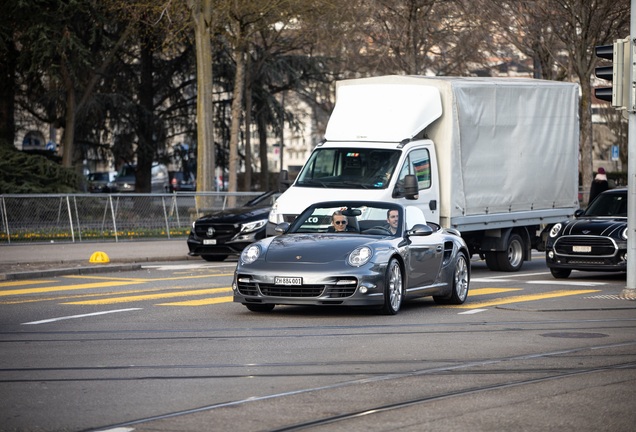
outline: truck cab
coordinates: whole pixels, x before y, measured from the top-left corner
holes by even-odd
[[[436,168],[435,149],[430,140],[407,141],[400,143],[378,143],[361,145],[351,142],[335,142],[323,141],[314,150],[293,184],[274,205],[270,213],[267,231],[268,235],[275,235],[275,228],[278,223],[293,221],[300,211],[316,201],[347,199],[353,197],[364,200],[395,201],[411,205],[415,203],[423,212],[428,221],[439,223],[438,201],[439,185],[435,174]]]

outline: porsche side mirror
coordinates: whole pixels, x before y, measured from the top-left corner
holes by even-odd
[[[406,232],[407,236],[426,236],[430,235],[434,232],[432,228],[430,226],[423,224],[415,224],[414,227]]]

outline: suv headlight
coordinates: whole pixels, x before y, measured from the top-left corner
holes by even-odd
[[[252,232],[257,230],[261,228],[266,225],[267,221],[267,219],[264,219],[256,221],[242,224],[241,227],[239,234]]]
[[[559,233],[562,227],[562,224],[560,223],[556,223],[551,229],[549,233],[549,236],[552,238],[556,237]]]
[[[625,240],[628,240],[628,227],[625,227],[623,231],[621,233],[621,238]]]

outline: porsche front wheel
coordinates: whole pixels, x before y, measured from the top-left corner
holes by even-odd
[[[404,283],[402,275],[402,271],[399,262],[394,258],[390,260],[386,273],[384,292],[384,304],[382,308],[382,313],[388,315],[394,315],[398,313],[402,303],[404,295]]]

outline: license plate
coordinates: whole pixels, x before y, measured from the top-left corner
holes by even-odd
[[[573,246],[572,249],[573,252],[584,253],[589,253],[592,251],[592,247],[590,246]]]
[[[203,242],[204,245],[215,245],[217,242],[217,240],[215,239],[204,239]]]
[[[302,278],[300,277],[275,277],[275,285],[302,285]]]

